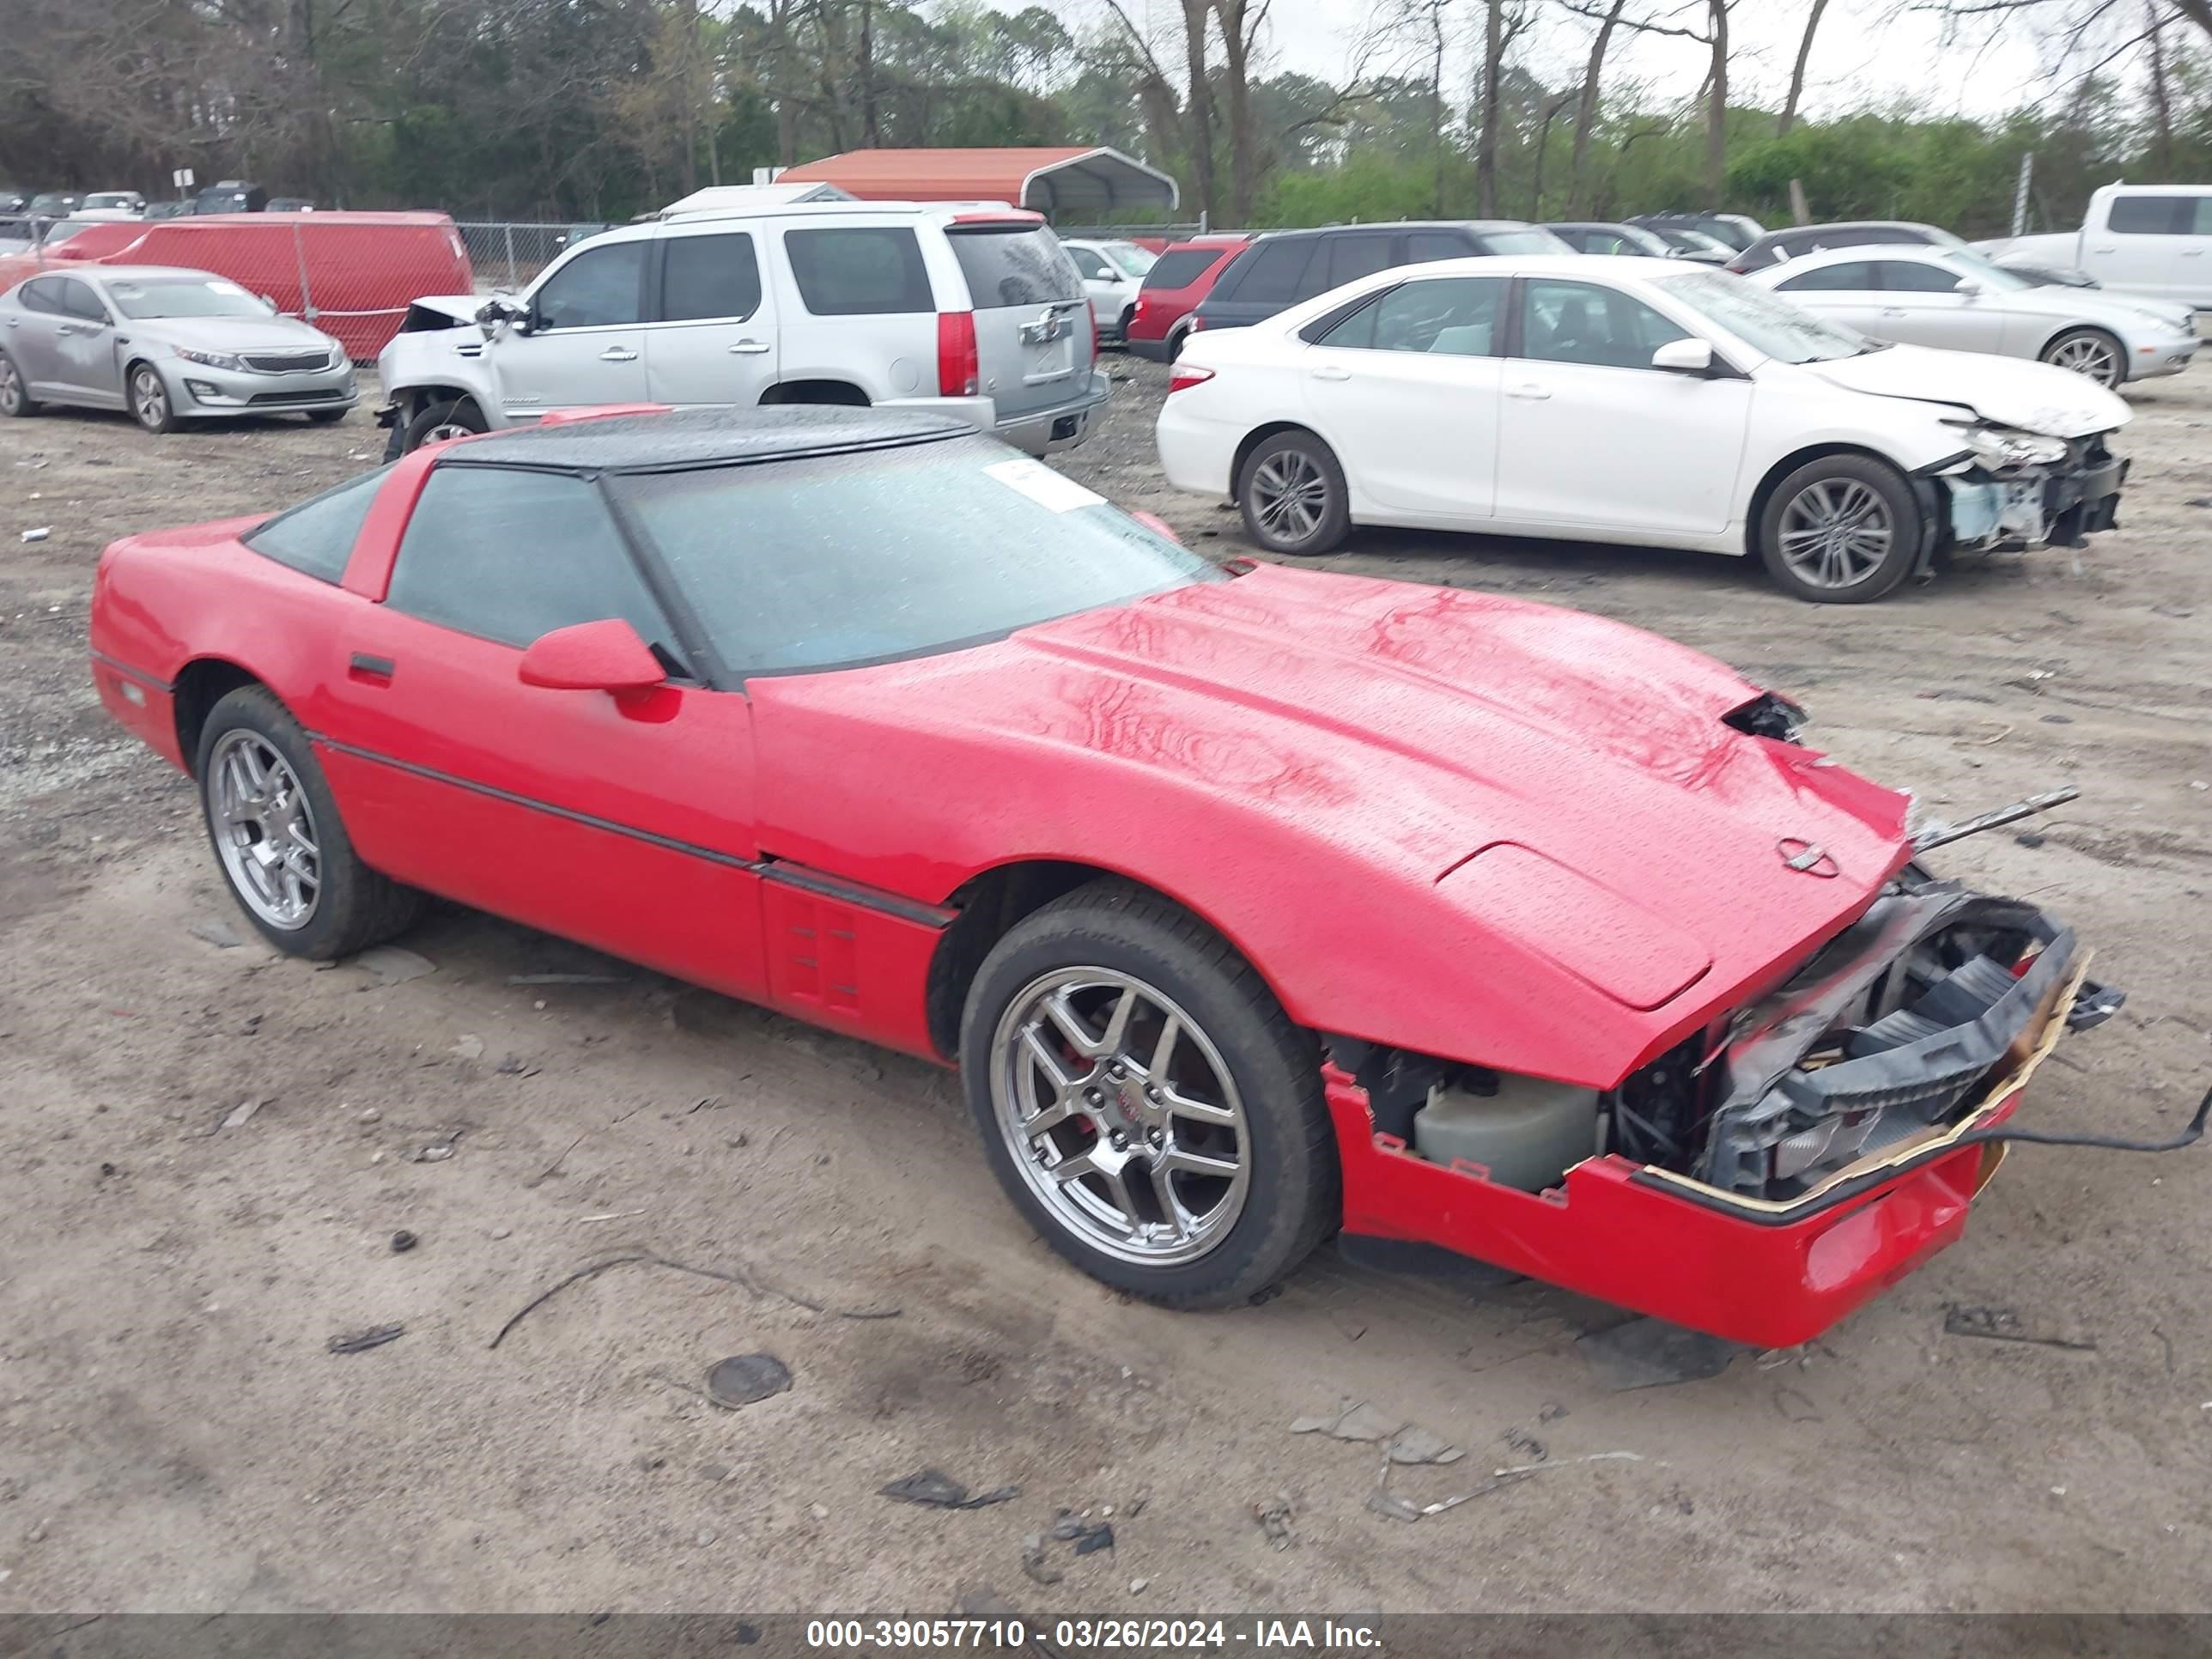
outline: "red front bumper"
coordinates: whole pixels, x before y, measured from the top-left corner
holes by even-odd
[[[1429,1243],[1683,1326],[1766,1349],[1808,1341],[1914,1270],[1961,1234],[1972,1200],[2002,1152],[1987,1142],[1964,1146],[1801,1216],[1754,1219],[1611,1155],[1591,1158],[1569,1170],[1560,1188],[1539,1195],[1498,1185],[1468,1170],[1431,1164],[1372,1130],[1366,1094],[1334,1065],[1323,1072],[1343,1168],[1346,1232]],[[1984,1125],[2010,1116],[2021,1097],[2016,1088],[1977,1115]]]

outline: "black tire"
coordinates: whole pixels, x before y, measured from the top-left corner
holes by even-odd
[[[1110,1286],[1164,1305],[1188,1309],[1225,1308],[1252,1301],[1296,1267],[1341,1220],[1340,1175],[1314,1035],[1292,1023],[1255,970],[1208,926],[1164,897],[1119,878],[1095,881],[1036,911],[1007,932],[982,963],[966,999],[960,1046],[964,1090],[994,1171],[1016,1206],[1059,1255]],[[1041,1201],[1018,1164],[996,1103],[1000,1026],[1045,975],[1078,967],[1133,977],[1172,999],[1225,1065],[1243,1110],[1237,1137],[1247,1171],[1243,1200],[1218,1237],[1192,1259],[1162,1265],[1126,1261],[1094,1244]]]
[[[307,419],[312,424],[325,425],[336,423],[343,421],[349,411],[346,409],[318,409],[307,411]]]
[[[1120,315],[1117,326],[1118,331],[1115,343],[1127,349],[1130,338],[1130,330],[1133,317],[1134,306],[1124,307]]]
[[[2117,337],[2104,330],[2092,327],[2080,327],[2065,330],[2046,343],[2039,356],[2041,361],[2079,373],[2111,390],[2118,391],[2127,380],[2128,360],[2125,348]]]
[[[1312,432],[1293,428],[1265,439],[1248,455],[1235,482],[1236,496],[1248,534],[1263,548],[1278,554],[1304,556],[1326,553],[1340,543],[1350,528],[1347,486],[1340,465],[1329,447]],[[1298,505],[1286,510],[1295,514],[1286,520],[1269,504],[1278,483],[1291,487]]]
[[[204,722],[194,762],[204,822],[227,885],[246,918],[273,946],[288,954],[322,962],[348,957],[402,933],[419,918],[425,896],[369,869],[355,854],[335,801],[304,730],[271,692],[257,684],[235,690],[218,701]],[[222,860],[210,763],[226,735],[241,731],[255,734],[279,755],[297,778],[312,814],[319,871],[316,903],[302,926],[288,929],[270,924],[249,902]]]
[[[129,410],[142,428],[156,435],[173,433],[179,424],[166,382],[152,365],[141,362],[131,365],[126,376]]]
[[[1168,362],[1172,362],[1179,359],[1188,340],[1190,331],[1187,328],[1178,327],[1170,330],[1167,338]]]
[[[3,350],[0,350],[0,417],[20,418],[40,413],[41,405],[29,396],[27,382],[23,380],[12,358]]]
[[[1841,453],[1809,461],[1784,477],[1770,494],[1758,524],[1758,550],[1773,581],[1786,592],[1814,603],[1863,604],[1882,599],[1905,580],[1917,559],[1926,528],[1922,508],[1908,482],[1895,468],[1870,456]],[[1820,568],[1820,544],[1795,556],[1784,549],[1784,537],[1811,536],[1823,501],[1846,510],[1853,504],[1874,503],[1854,521],[1863,526],[1887,526],[1887,549],[1875,556],[1863,544],[1833,549],[1832,574]],[[1804,516],[1790,525],[1792,511],[1802,503]]]
[[[429,440],[431,434],[444,427],[471,434],[480,434],[488,428],[483,417],[471,399],[465,398],[437,401],[426,404],[400,432],[398,453],[410,453]]]

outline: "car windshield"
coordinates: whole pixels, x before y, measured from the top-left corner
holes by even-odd
[[[636,524],[664,562],[726,666],[748,675],[842,668],[945,652],[1001,637],[1017,629],[1192,584],[1226,579],[1226,573],[1126,515],[1073,481],[990,440],[962,438],[872,452],[618,477],[612,481]]]
[[[133,198],[125,194],[103,192],[92,195],[85,198],[84,208],[90,210],[128,209],[133,205]]]
[[[1106,258],[1128,275],[1140,278],[1151,270],[1158,256],[1139,245],[1124,241],[1111,241],[1099,244],[1100,249]]]
[[[1978,281],[1985,289],[1995,292],[2011,292],[2033,288],[2041,285],[2018,272],[2003,268],[1974,249],[1961,247],[1946,250],[1942,263]]]
[[[1808,363],[1862,355],[1880,346],[1855,331],[1815,315],[1729,272],[1707,269],[1659,278],[1663,292],[1769,356],[1790,363]]]
[[[109,297],[125,317],[134,319],[238,317],[268,317],[269,307],[240,286],[216,277],[153,280],[110,278],[106,284]]]

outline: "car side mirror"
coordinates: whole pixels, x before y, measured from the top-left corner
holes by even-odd
[[[1667,343],[1656,349],[1650,361],[1653,368],[1666,371],[1697,376],[1711,375],[1715,366],[1712,349],[1709,343],[1701,339],[1682,339]]]
[[[1971,300],[1984,292],[1983,285],[1977,280],[1969,278],[1960,280],[1954,291],[1963,298]]]
[[[667,675],[659,659],[628,622],[617,617],[561,628],[539,637],[524,652],[517,673],[522,684],[549,689],[602,691],[615,694],[647,690],[663,684]]]
[[[494,296],[476,313],[476,319],[486,339],[490,339],[502,325],[512,326],[517,332],[528,333],[532,321],[530,307],[511,300]]]

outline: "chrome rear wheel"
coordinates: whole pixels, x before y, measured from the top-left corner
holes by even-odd
[[[278,750],[259,732],[238,728],[222,735],[213,750],[205,780],[209,821],[221,861],[235,892],[254,915],[272,927],[290,933],[305,928],[313,921],[322,889],[321,852],[313,809],[298,777]]]

